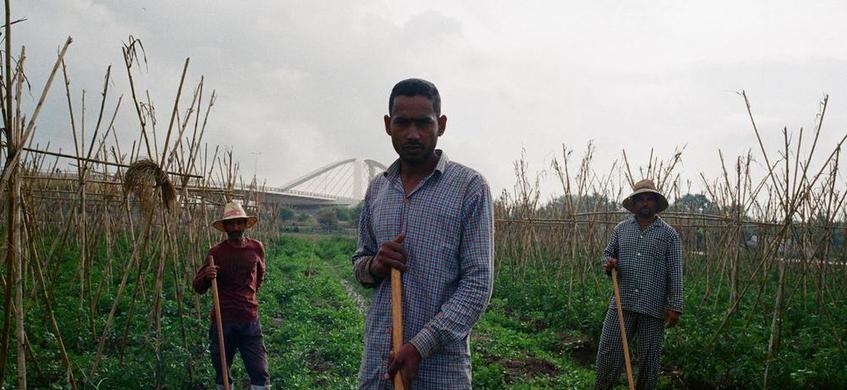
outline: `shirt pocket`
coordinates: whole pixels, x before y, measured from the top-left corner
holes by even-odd
[[[662,237],[655,237],[651,239],[651,255],[657,260],[664,262],[667,258],[666,254],[670,244],[670,240],[666,238]]]

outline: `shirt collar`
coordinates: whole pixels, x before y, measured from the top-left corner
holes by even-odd
[[[656,215],[656,220],[648,226],[648,228],[655,225],[656,226],[663,226],[665,223],[662,218],[658,215]],[[629,222],[633,224],[638,225],[638,222],[636,217],[634,214],[630,216],[629,221]]]
[[[440,149],[436,149],[435,152],[439,157],[438,161],[434,170],[433,173],[438,172],[439,175],[443,174],[446,169],[449,162],[449,157],[448,159],[447,154]],[[384,177],[388,178],[392,178],[399,175],[400,165],[400,159],[398,158],[393,162],[383,174]]]

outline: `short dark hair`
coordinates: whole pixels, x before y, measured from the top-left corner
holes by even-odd
[[[392,89],[389,99],[389,116],[392,112],[394,103],[395,96],[405,96],[409,97],[418,96],[424,96],[432,102],[433,110],[437,117],[441,115],[441,99],[437,87],[431,82],[426,80],[415,78],[411,78],[398,82]]]

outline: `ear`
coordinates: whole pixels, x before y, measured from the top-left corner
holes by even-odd
[[[391,118],[389,115],[384,115],[384,125],[386,133],[390,136],[391,134],[390,126]]]
[[[438,119],[438,136],[439,136],[443,135],[446,130],[446,127],[447,119],[446,115],[441,115]]]

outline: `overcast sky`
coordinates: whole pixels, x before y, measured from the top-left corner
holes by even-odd
[[[590,140],[597,146],[594,167],[602,175],[625,148],[634,165],[646,164],[650,148],[668,158],[676,146],[687,144],[680,173],[697,184],[700,171],[713,178],[719,174],[718,148],[731,158],[757,146],[739,90],[746,90],[769,149],[775,153],[782,141],[781,129],[813,128],[823,94],[831,95],[821,143],[827,153],[847,130],[847,1],[717,1],[705,2],[659,1],[522,2],[458,1],[403,2],[389,1],[116,1],[50,0],[12,2],[13,19],[27,18],[13,29],[14,46],[27,46],[27,69],[35,97],[40,93],[58,48],[69,34],[74,40],[66,59],[77,111],[82,88],[88,90],[86,127],[92,130],[106,66],[112,64],[113,85],[106,107],[114,107],[118,94],[125,93],[117,128],[123,144],[138,136],[120,47],[131,35],[143,41],[150,69],[135,71],[139,90],[148,89],[159,112],[159,129],[166,128],[185,57],[192,58],[182,101],[187,102],[201,74],[219,97],[211,114],[205,141],[232,146],[245,175],[252,175],[254,162],[269,184],[281,184],[318,167],[348,157],[371,158],[389,164],[396,156],[381,123],[391,86],[402,78],[419,77],[433,81],[440,89],[449,126],[438,144],[455,160],[483,172],[495,194],[514,185],[513,163],[525,148],[532,171],[547,169],[564,144],[575,150],[577,160]],[[67,105],[59,77],[39,123],[36,142],[72,150]],[[545,197],[555,193],[551,175],[547,176]]]

